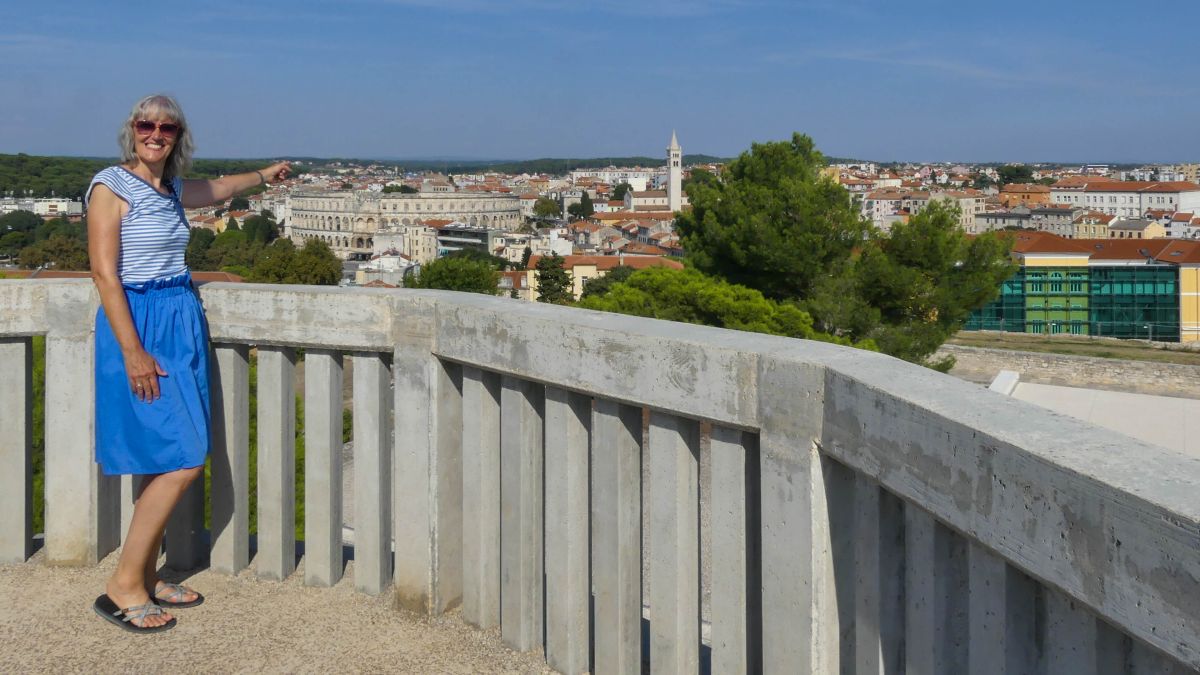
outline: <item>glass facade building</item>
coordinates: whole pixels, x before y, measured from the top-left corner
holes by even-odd
[[[1064,333],[1175,342],[1180,340],[1180,303],[1179,268],[1173,265],[1138,264],[1134,265],[1092,265],[1088,267],[1024,267],[1002,285],[1000,297],[973,313],[964,326],[965,330],[993,330],[1039,334],[1057,334]]]

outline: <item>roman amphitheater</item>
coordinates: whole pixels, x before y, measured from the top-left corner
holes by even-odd
[[[454,221],[493,229],[514,230],[521,225],[520,201],[517,196],[491,193],[434,192],[381,194],[367,191],[330,191],[326,192],[296,192],[290,198],[290,238],[298,245],[311,238],[321,239],[341,258],[371,253],[375,234],[380,228],[419,224],[433,220]]]

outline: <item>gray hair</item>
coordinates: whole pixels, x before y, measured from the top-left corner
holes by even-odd
[[[183,175],[191,167],[194,150],[192,135],[181,108],[175,99],[168,95],[154,94],[141,99],[135,104],[120,130],[118,140],[121,149],[123,162],[130,162],[136,159],[135,139],[133,127],[133,123],[139,120],[162,116],[171,120],[180,125],[181,129],[175,140],[174,146],[165,164],[163,179],[168,181],[174,177]]]

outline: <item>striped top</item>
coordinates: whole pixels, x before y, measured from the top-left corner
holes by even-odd
[[[175,276],[187,272],[184,253],[191,233],[180,201],[183,180],[174,176],[169,185],[172,194],[165,195],[157,191],[147,182],[121,166],[112,166],[102,170],[92,179],[84,199],[86,207],[95,184],[102,183],[130,206],[120,225],[120,249],[117,268],[118,276],[123,284],[138,283],[160,278]]]

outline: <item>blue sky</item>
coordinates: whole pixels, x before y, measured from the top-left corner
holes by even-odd
[[[732,156],[757,141],[789,138],[792,131],[808,132],[826,154],[885,160],[935,161],[1200,161],[1200,1],[1172,0],[1149,3],[1059,0],[1028,2],[813,0],[597,0],[589,2],[538,0],[412,0],[125,2],[0,0],[0,153],[113,155],[116,131],[133,101],[147,93],[166,90],[181,99],[202,157],[314,156],[524,158],[553,156],[660,155],[675,128],[685,151]]]

